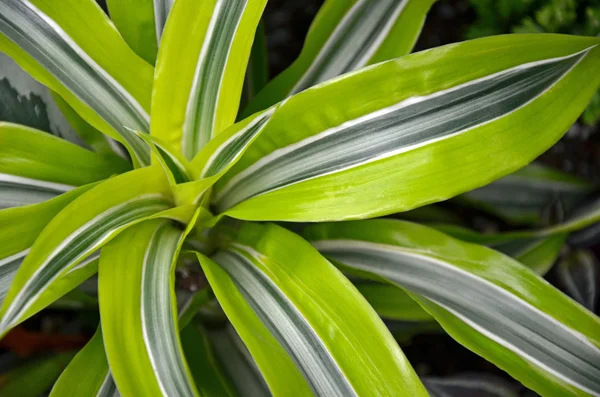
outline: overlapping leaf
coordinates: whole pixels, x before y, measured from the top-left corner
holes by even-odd
[[[356,70],[368,65],[402,56],[410,53],[420,33],[426,14],[435,0],[351,0],[347,1],[327,0],[317,15],[306,37],[305,44],[299,57],[291,66],[277,77],[262,91],[245,112],[246,115],[262,110],[289,96],[347,72]]]
[[[319,251],[345,269],[374,276],[405,288],[456,340],[506,371],[525,385],[543,395],[596,395],[600,393],[600,332],[600,319],[555,289],[532,271],[513,260],[487,248],[458,241],[424,226],[391,220],[371,220],[365,221],[316,225],[308,228],[306,234]]]
[[[289,99],[271,118],[268,125],[242,157],[215,186],[214,204],[218,210],[231,216],[249,220],[317,221],[362,218],[406,210],[435,201],[442,200],[484,184],[520,168],[553,144],[568,128],[580,113],[600,82],[591,71],[600,64],[599,39],[562,36],[526,36],[512,35],[470,41],[407,56],[381,64],[305,91]]]
[[[152,117],[152,133],[183,152],[188,159],[192,158],[218,133],[233,124],[237,115],[244,78],[244,73],[251,49],[253,36],[267,0],[214,0],[199,2],[192,0],[181,0],[174,4],[164,34],[157,63],[157,71],[153,94]]]
[[[423,387],[384,325],[348,280],[299,237],[291,232],[271,224],[263,225],[246,223],[236,231],[227,232],[233,241],[210,259],[201,258],[201,263],[213,288],[227,315],[254,357],[274,395],[305,395],[306,391],[295,389],[288,383],[283,390],[273,386],[274,381],[280,382],[294,375],[281,366],[278,371],[273,368],[273,361],[263,359],[267,349],[256,344],[255,336],[249,336],[251,325],[242,318],[256,316],[264,323],[265,331],[271,334],[294,362],[316,395],[330,396],[371,395],[426,395]],[[280,376],[273,380],[273,371]]]
[[[152,85],[153,69],[129,48],[100,7],[92,0],[69,0],[58,3],[50,0],[7,0],[0,3],[0,49],[11,57],[33,77],[59,94],[89,123],[103,132],[127,144],[138,164],[149,164],[148,151],[126,128],[149,132],[149,122],[150,95]]]

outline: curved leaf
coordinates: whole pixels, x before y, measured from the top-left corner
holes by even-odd
[[[5,0],[0,5],[0,48],[19,63],[33,77],[59,94],[90,124],[116,139],[126,142],[143,165],[148,163],[148,152],[124,127],[149,132],[150,91],[152,86],[153,69],[141,59],[128,47],[100,7],[93,0],[64,0],[58,4],[51,0]]]
[[[158,44],[164,21],[160,27],[160,32],[156,30],[159,26],[159,22],[155,22],[155,14],[154,3],[162,3],[165,1],[159,0],[155,1],[151,0],[107,0],[106,3],[110,17],[123,38],[134,51],[147,62],[152,65],[155,63],[158,49]]]
[[[160,171],[152,166],[127,173],[111,179],[93,188],[73,201],[54,217],[36,240],[21,266],[5,299],[1,312],[0,329],[2,333],[32,315],[63,295],[94,272],[93,268],[80,268],[76,265],[128,226],[166,210],[173,204],[168,182]],[[75,276],[82,271],[85,278],[80,279]],[[68,283],[69,277],[75,277],[74,281]],[[78,272],[68,273],[77,268]]]
[[[76,355],[60,377],[52,389],[49,397],[61,397],[65,396],[78,397],[120,397],[110,373],[103,344],[101,328],[99,328],[92,338],[80,352]]]
[[[487,248],[459,241],[427,227],[400,221],[386,220],[372,220],[310,226],[306,232],[315,247],[326,256],[350,271],[369,274],[405,288],[440,324],[457,341],[506,371],[525,385],[543,395],[598,395],[600,391],[600,319],[558,291],[528,268],[505,256]]]
[[[10,209],[0,210],[0,302],[2,302],[11,285],[14,277],[22,262],[39,235],[49,222],[67,205],[82,194],[90,189],[93,185],[88,185],[64,194],[42,203]]]
[[[228,273],[232,282],[252,309],[295,362],[315,394],[326,396],[379,395],[426,395],[421,383],[384,325],[348,280],[315,251],[309,244],[293,233],[273,224],[266,225],[245,223],[236,231],[226,232],[233,241],[211,258]],[[223,296],[220,286],[211,275],[206,274],[220,302]],[[236,329],[241,326],[235,317],[229,316],[228,309],[223,307]]]
[[[156,80],[153,93],[152,118],[152,133],[183,152],[189,160],[218,133],[233,124],[237,114],[247,62],[250,54],[253,37],[265,4],[267,0],[213,0],[200,2],[193,0],[178,0],[174,4],[166,27],[157,62]]]
[[[522,167],[553,144],[575,120],[600,82],[600,75],[591,72],[600,65],[600,39],[553,35],[509,35],[475,40],[434,49],[382,63],[297,94],[279,108],[265,129],[237,163],[216,183],[214,202],[217,210],[233,217],[251,220],[322,221],[371,217],[410,209],[447,198],[482,185]]]
[[[427,11],[436,0],[329,0],[324,3],[310,28],[301,54],[292,65],[273,80],[258,96],[244,113],[248,115],[266,108],[283,99],[327,80],[372,64],[402,56],[411,52],[423,25]]]
[[[122,233],[102,250],[99,271],[99,297],[102,326],[108,359],[113,377],[121,393],[125,396],[155,395],[198,396],[193,380],[184,357],[179,338],[174,290],[174,272],[178,254],[186,232],[173,226],[169,220],[152,220],[137,225]],[[125,265],[129,271],[123,273]]]

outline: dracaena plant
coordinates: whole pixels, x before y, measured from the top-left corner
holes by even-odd
[[[266,0],[107,1],[110,18],[93,0],[0,0],[0,49],[53,94],[47,97],[79,134],[79,146],[28,127],[7,123],[0,124],[0,206],[0,249],[3,295],[0,323],[2,335],[98,273],[99,331],[72,361],[53,388],[52,395],[195,396],[253,395],[300,396],[427,396],[427,391],[375,310],[383,316],[433,321],[452,337],[542,395],[600,395],[600,321],[595,315],[553,287],[520,261],[481,245],[464,242],[427,226],[378,217],[441,201],[481,186],[521,168],[554,144],[576,120],[600,84],[600,39],[560,35],[510,35],[474,40],[409,55],[433,0],[327,0],[312,25],[298,60],[248,101],[260,87],[260,49],[253,43]],[[176,302],[175,269],[199,263],[210,286],[183,302]],[[195,314],[213,293],[230,324],[225,332],[209,331]],[[557,229],[529,232],[528,238],[564,239],[564,233],[595,221],[594,211]],[[244,81],[247,106],[239,110]],[[459,229],[448,231],[468,240]],[[500,236],[503,244],[515,236]]]

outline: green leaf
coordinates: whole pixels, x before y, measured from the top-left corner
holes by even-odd
[[[363,67],[405,55],[410,53],[419,35],[428,11],[435,0],[329,0],[324,3],[311,26],[301,53],[297,60],[286,70],[274,79],[260,94],[245,113],[247,115],[266,108],[283,99],[327,80]]]
[[[129,170],[131,165],[125,160],[114,155],[104,156],[94,153],[46,133],[26,127],[14,124],[0,122],[0,145],[3,149],[0,153],[0,208],[35,203],[43,201],[82,185],[92,183]]]
[[[90,189],[93,185],[88,185],[66,193],[42,203],[15,208],[0,210],[0,302],[2,302],[11,285],[13,279],[22,262],[39,235],[49,222],[67,205],[82,194]]]
[[[264,130],[242,157],[216,184],[214,202],[216,209],[232,217],[250,220],[321,221],[372,217],[406,210],[445,199],[485,184],[524,166],[557,141],[576,119],[600,83],[600,75],[591,72],[600,66],[600,39],[554,35],[509,35],[463,42],[410,55],[350,74],[295,95],[277,110]]]
[[[152,111],[152,133],[174,147],[181,150],[188,159],[192,159],[216,134],[233,124],[237,115],[245,72],[256,28],[267,0],[230,0],[214,1],[178,0],[173,6],[164,34],[157,62],[156,80],[154,85]]]
[[[425,311],[412,297],[403,290],[393,285],[377,283],[356,283],[356,287],[371,306],[381,317],[388,319],[403,321],[429,321],[433,320],[430,314]]]
[[[125,127],[148,132],[153,69],[129,48],[100,7],[92,0],[64,0],[59,4],[52,0],[33,0],[26,2],[19,0],[5,0],[0,6],[0,49],[9,55],[26,71],[36,79],[62,96],[86,121],[111,137],[127,144],[140,164],[148,164],[148,151]]]
[[[571,297],[591,311],[594,311],[598,295],[598,288],[600,284],[600,265],[597,260],[595,255],[592,251],[582,250],[577,250],[561,260],[557,266],[557,272],[558,282]]]
[[[159,27],[159,21],[155,22],[155,12],[153,0],[108,0],[106,2],[110,17],[123,38],[134,51],[147,62],[152,65],[155,63],[158,49],[158,43],[160,39],[160,34],[164,25],[164,19]],[[156,3],[170,3],[170,1],[157,0]],[[160,31],[156,30],[160,27]]]
[[[177,311],[174,290],[174,272],[177,259],[186,231],[174,227],[169,220],[152,220],[137,225],[122,233],[102,249],[99,271],[99,297],[102,326],[108,359],[113,376],[120,391],[124,396],[147,396],[154,395],[199,396],[182,351],[177,320]],[[123,273],[125,265],[129,271]]]
[[[318,250],[328,258],[348,270],[375,276],[406,289],[440,324],[457,341],[507,372],[528,387],[542,395],[594,395],[600,393],[600,319],[561,293],[532,271],[512,259],[485,247],[461,242],[425,226],[392,220],[362,221],[309,226],[306,234]]]
[[[49,89],[35,80],[22,69],[7,55],[0,53],[0,120],[20,124],[45,131],[79,145],[84,146],[85,144],[67,121],[59,108]]]
[[[222,231],[233,240],[211,258],[230,276],[229,287],[238,289],[243,298],[294,361],[315,394],[325,396],[382,395],[426,395],[424,388],[383,323],[350,282],[305,241],[293,233],[276,225],[244,223],[236,230]],[[215,277],[213,267],[203,260],[202,265],[210,269],[206,273],[218,299],[222,304],[225,293],[222,282]],[[226,304],[222,306],[237,330],[244,326],[236,315],[232,315]],[[263,372],[268,383],[272,382],[267,374]],[[256,359],[259,368],[263,369],[261,361]],[[249,350],[254,355],[253,346],[248,344]],[[239,334],[246,343],[245,335]]]
[[[74,355],[74,352],[65,352],[43,357],[39,357],[28,360],[14,369],[0,375],[0,394],[4,397],[38,397],[48,390]]]
[[[545,211],[557,202],[567,211],[593,189],[591,184],[578,178],[565,174],[542,165],[534,163],[481,188],[465,193],[456,199],[462,202],[475,206],[515,224],[537,224]]]
[[[172,206],[172,198],[168,183],[159,169],[151,166],[118,176],[96,186],[73,201],[54,217],[36,240],[21,266],[5,299],[1,312],[0,330],[3,334],[9,329],[37,312],[76,286],[95,272],[95,268],[84,266],[86,258],[128,226],[152,216],[162,216],[161,212]]]
[[[311,389],[290,357],[264,324],[249,304],[227,272],[209,258],[198,254],[201,265],[219,302],[255,361],[273,396],[302,396],[311,395]]]
[[[206,396],[233,397],[239,395],[225,372],[223,367],[216,357],[213,347],[207,333],[201,326],[189,325],[182,330],[181,335],[181,339],[186,358],[201,395]]]
[[[99,328],[92,338],[80,352],[76,355],[62,374],[52,389],[49,397],[61,397],[65,396],[80,397],[87,397],[91,396],[102,397],[117,397],[119,394],[110,373],[104,348],[101,329]]]

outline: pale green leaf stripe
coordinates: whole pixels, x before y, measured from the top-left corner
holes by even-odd
[[[96,395],[96,397],[119,397],[120,394],[109,371],[109,373],[106,376],[101,386]]]
[[[352,268],[376,274],[425,297],[450,312],[474,329],[530,362],[568,383],[593,395],[600,395],[600,349],[577,331],[568,327],[517,296],[484,279],[444,261],[417,251],[384,244],[352,240],[321,240],[313,243],[318,250],[328,257]],[[469,291],[462,295],[456,291]]]
[[[7,257],[0,260],[0,305],[1,305],[9,289],[13,279],[19,267],[23,261],[30,249],[26,249],[26,250]]]
[[[30,55],[84,103],[96,111],[100,117],[120,133],[144,164],[149,164],[148,150],[124,127],[149,132],[149,116],[139,103],[113,78],[107,73],[72,40],[61,27],[27,0],[3,0],[0,4],[0,32]]]
[[[226,270],[241,293],[260,319],[296,363],[314,392],[318,396],[356,396],[357,394],[346,377],[308,321],[294,306],[282,291],[252,262],[259,254],[249,247],[235,246],[239,248],[218,252],[212,259]]]
[[[193,83],[188,101],[183,130],[182,152],[190,159],[203,147],[208,143],[214,134],[219,131],[214,131],[220,93],[227,63],[236,33],[249,0],[218,0],[216,4],[209,24],[196,68]]]
[[[395,105],[373,112],[287,146],[273,151],[233,177],[216,195],[217,207],[223,211],[249,198],[304,181],[354,168],[416,149],[460,134],[508,115],[532,102],[546,92],[582,60],[590,49],[568,56],[527,63],[426,96],[408,98]]]
[[[319,83],[338,76],[344,73],[362,68],[367,65],[393,27],[395,22],[407,4],[411,0],[358,0],[346,14],[337,26],[311,65],[290,92],[290,96]]]
[[[48,255],[45,260],[23,286],[4,312],[0,325],[0,330],[6,330],[13,326],[25,312],[51,283],[60,277],[62,273],[94,251],[110,238],[116,230],[138,220],[166,209],[171,205],[162,195],[154,194],[148,194],[134,199],[114,207],[100,214],[76,230]]]
[[[155,231],[148,245],[142,267],[141,308],[142,327],[146,349],[160,388],[165,396],[195,396],[193,381],[188,378],[188,372],[184,365],[185,360],[179,345],[178,337],[179,331],[176,326],[174,307],[172,300],[171,264],[176,260],[179,248],[185,235],[184,231],[174,228],[169,220],[161,224]]]
[[[233,164],[243,153],[248,146],[264,129],[278,106],[274,106],[254,118],[250,123],[221,144],[207,160],[200,174],[201,178],[206,178],[216,175],[227,167]]]
[[[153,0],[155,21],[155,26],[157,41],[159,44],[161,39],[163,30],[165,25],[170,11],[173,4],[174,0]]]
[[[68,191],[74,190],[75,186],[39,180],[13,175],[0,173],[0,209],[5,208],[15,207],[39,203],[48,200]]]

